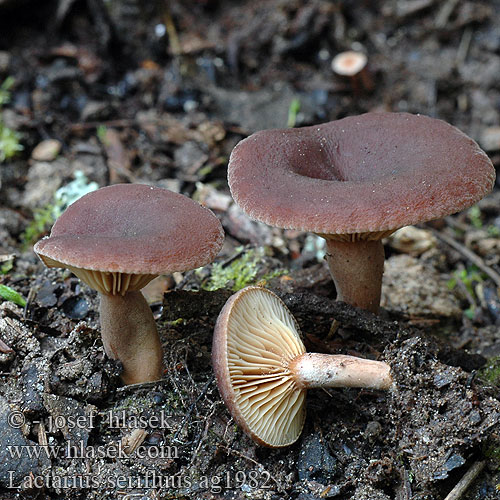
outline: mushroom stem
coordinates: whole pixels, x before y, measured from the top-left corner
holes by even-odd
[[[123,295],[110,295],[100,294],[100,315],[102,340],[106,354],[111,358],[120,360],[123,366],[122,380],[126,384],[154,381],[161,379],[163,370],[163,364],[162,347],[154,319],[151,310],[144,297],[140,291],[131,291]]]
[[[337,299],[377,314],[379,309],[381,294],[382,277],[384,268],[384,249],[381,240],[377,240],[348,242],[331,239],[327,239],[327,260],[337,291]]]
[[[300,388],[333,387],[349,387],[379,389],[389,389],[393,382],[389,365],[383,362],[364,359],[346,355],[334,355],[311,353],[305,353],[292,360],[289,367],[293,373],[297,384]]]

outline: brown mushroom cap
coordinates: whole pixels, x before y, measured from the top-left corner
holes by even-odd
[[[489,159],[474,141],[456,128],[438,119],[404,113],[368,113],[315,126],[293,129],[260,131],[240,142],[233,151],[229,162],[228,179],[232,195],[238,205],[252,218],[273,226],[309,231],[325,235],[379,232],[389,232],[404,226],[438,218],[457,212],[474,204],[493,188],[495,171]]]
[[[139,289],[156,275],[196,268],[211,262],[222,246],[224,234],[220,223],[213,213],[187,197],[164,189],[138,184],[118,184],[99,189],[84,196],[70,206],[56,221],[50,235],[37,243],[33,249],[48,267],[67,267],[103,293],[109,292],[109,288],[123,287],[120,283],[102,286],[103,273],[114,274],[114,281],[126,279],[119,275],[124,273],[139,281],[133,289]],[[85,270],[85,277],[77,272],[81,269]]]
[[[306,352],[299,335],[299,328],[293,316],[279,298],[268,290],[257,287],[248,287],[234,294],[225,305],[219,316],[215,327],[212,351],[213,368],[215,372],[220,393],[226,405],[237,422],[252,439],[261,445],[271,447],[287,446],[297,440],[302,430],[305,419],[305,389],[298,386],[294,376],[288,367],[292,359]]]

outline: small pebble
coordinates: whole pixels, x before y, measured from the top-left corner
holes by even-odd
[[[31,158],[36,161],[53,161],[57,157],[61,150],[62,144],[57,140],[53,139],[49,139],[41,142],[33,149],[32,153]]]

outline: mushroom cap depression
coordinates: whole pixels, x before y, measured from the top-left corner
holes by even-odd
[[[302,430],[305,419],[305,398],[306,390],[297,386],[294,376],[288,367],[290,361],[305,352],[305,348],[300,338],[298,324],[283,302],[271,292],[259,287],[247,287],[234,295],[227,301],[218,318],[214,333],[212,352],[213,366],[221,396],[236,421],[252,439],[261,445],[271,447],[287,446],[297,440]]]
[[[223,244],[224,234],[221,224],[212,212],[185,196],[160,188],[139,184],[118,184],[99,189],[84,196],[68,207],[55,223],[49,236],[35,244],[34,250],[48,267],[67,267],[90,285],[103,293],[124,293],[128,290],[141,288],[156,275],[193,269],[211,262]],[[132,279],[123,275],[132,275]]]
[[[272,226],[309,231],[324,235],[339,235],[363,233],[387,233],[404,226],[438,218],[457,212],[474,204],[493,188],[495,171],[490,160],[474,141],[459,130],[443,121],[424,116],[404,113],[368,113],[319,125],[296,129],[268,130],[257,132],[239,143],[232,152],[228,170],[228,181],[234,200],[250,217]]]

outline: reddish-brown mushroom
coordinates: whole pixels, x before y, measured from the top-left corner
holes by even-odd
[[[359,93],[362,89],[369,91],[373,89],[373,82],[367,67],[368,57],[362,52],[349,50],[338,54],[333,58],[331,65],[333,72],[342,77],[350,79],[351,84],[354,92]]]
[[[152,313],[140,290],[157,275],[196,268],[211,262],[222,246],[224,234],[220,223],[213,213],[187,197],[164,189],[138,184],[119,184],[100,189],[86,195],[68,207],[55,223],[50,235],[37,243],[33,249],[47,266],[67,268],[99,293],[102,341],[106,352],[111,358],[120,360],[123,365],[122,378],[126,384],[158,380],[162,374],[162,348]]]
[[[271,447],[289,446],[300,436],[305,418],[305,396],[307,388],[324,387],[351,387],[381,389],[388,389],[393,384],[389,364],[345,355],[334,355],[307,353],[300,337],[300,329],[295,319],[286,306],[272,291],[258,287],[247,287],[232,296],[221,311],[215,327],[212,351],[212,362],[220,393],[235,420],[250,437],[260,445]]]
[[[258,132],[239,143],[232,152],[228,170],[228,181],[234,200],[252,218],[273,226],[313,232],[326,238],[328,252],[327,258],[339,299],[376,313],[379,308],[384,259],[384,252],[381,239],[401,227],[442,217],[473,205],[493,188],[495,171],[490,160],[474,141],[456,128],[438,119],[403,113],[367,113],[316,126],[297,129],[271,130]]]

